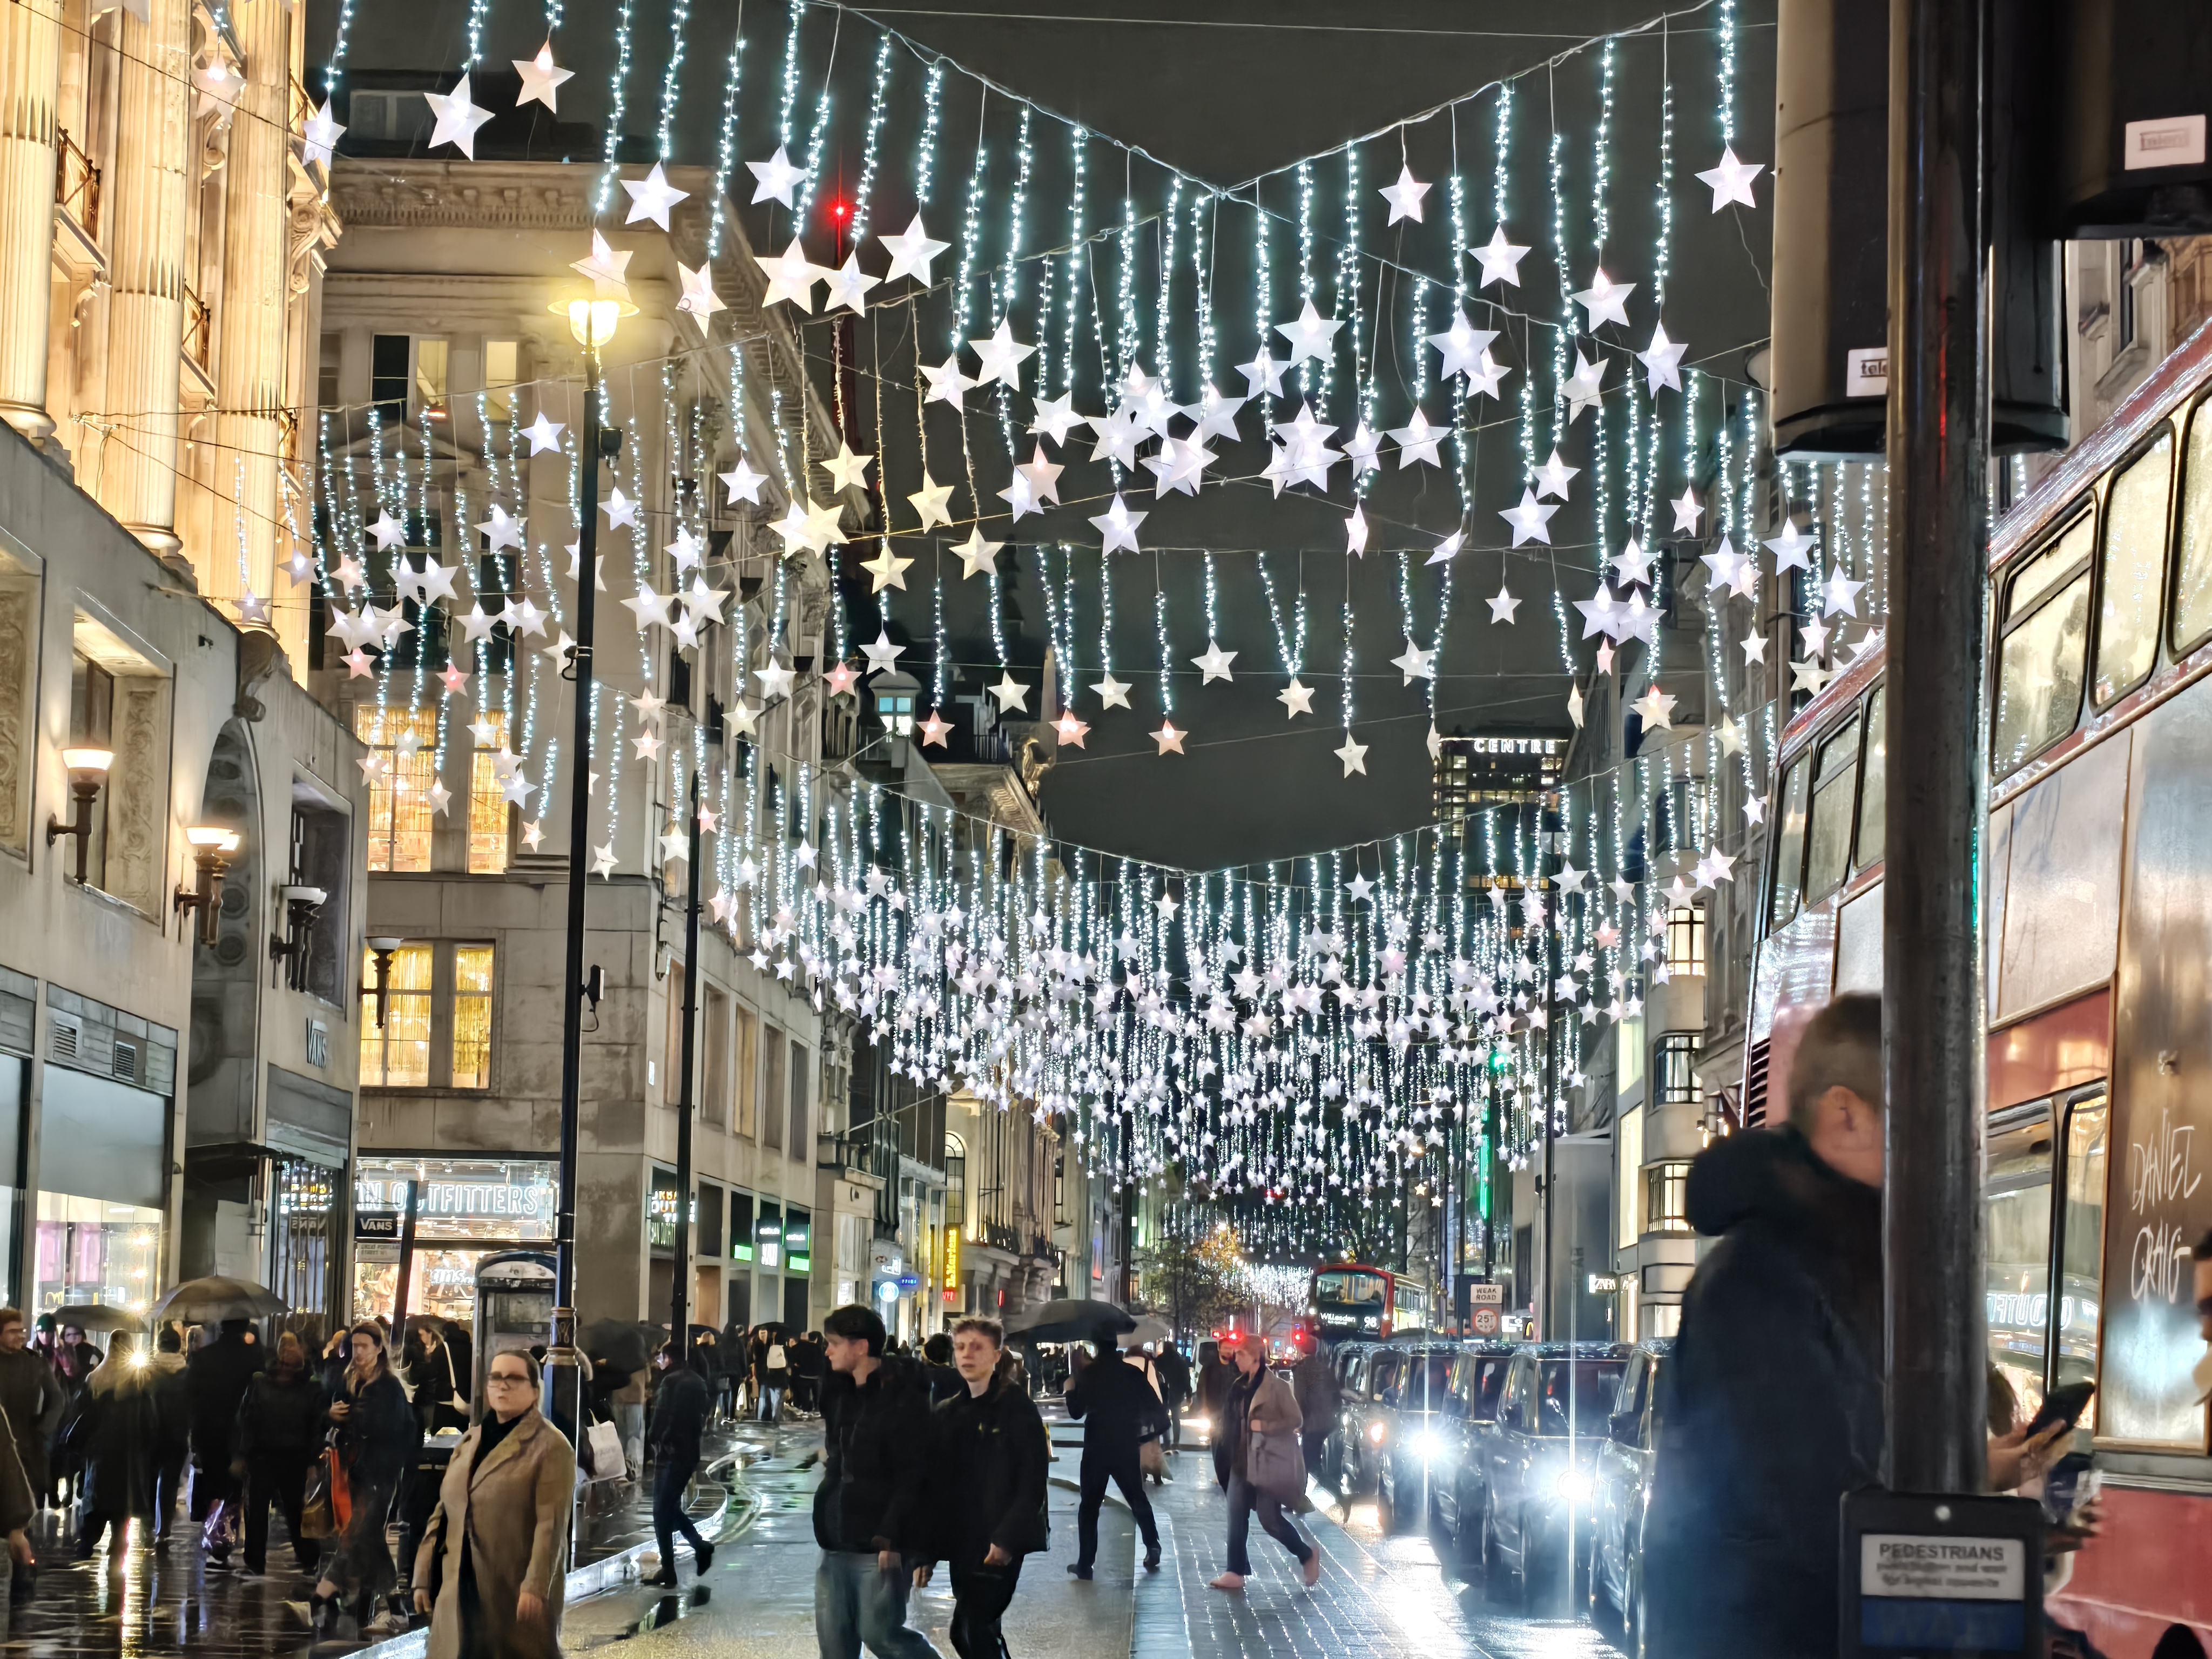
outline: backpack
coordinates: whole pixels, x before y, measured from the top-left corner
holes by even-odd
[[[767,1369],[773,1371],[787,1370],[788,1364],[784,1345],[779,1342],[769,1346],[765,1363]]]

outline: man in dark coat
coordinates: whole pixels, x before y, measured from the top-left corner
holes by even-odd
[[[1085,1422],[1085,1442],[1080,1464],[1078,1529],[1079,1557],[1067,1569],[1079,1579],[1091,1578],[1097,1547],[1097,1519],[1109,1481],[1118,1486],[1138,1524],[1146,1546],[1145,1567],[1157,1571],[1161,1557],[1159,1536],[1152,1506],[1144,1491],[1139,1448],[1142,1439],[1161,1429],[1164,1408],[1141,1372],[1122,1361],[1111,1338],[1100,1339],[1096,1357],[1070,1384],[1064,1399],[1067,1417]]]
[[[1236,1367],[1222,1355],[1218,1342],[1210,1340],[1199,1345],[1199,1370],[1194,1403],[1209,1424],[1211,1456],[1219,1488],[1225,1490],[1229,1481],[1231,1436],[1224,1424],[1224,1413],[1230,1394],[1237,1384]]]
[[[678,1363],[678,1351],[672,1341],[664,1344],[656,1357],[658,1377],[653,1394],[649,1441],[654,1464],[653,1516],[661,1564],[658,1576],[646,1582],[671,1589],[678,1583],[673,1550],[673,1534],[679,1530],[692,1547],[697,1574],[703,1577],[712,1565],[714,1547],[702,1536],[684,1507],[687,1486],[701,1459],[702,1437],[713,1399],[706,1373],[714,1360],[703,1345],[692,1348],[688,1365]]]
[[[936,1468],[929,1488],[937,1534],[933,1553],[948,1561],[955,1604],[950,1635],[960,1659],[1000,1659],[1000,1622],[1016,1589],[1024,1555],[1044,1551],[1049,1540],[1047,1500],[1049,1445],[1042,1418],[1004,1360],[1002,1328],[994,1319],[968,1317],[957,1322],[950,1342],[959,1389],[933,1408]]]
[[[1812,1659],[1837,1651],[1840,1496],[1878,1480],[1883,1444],[1881,1182],[1884,1145],[1881,1007],[1877,998],[1846,994],[1808,1023],[1790,1074],[1788,1127],[1723,1138],[1692,1164],[1686,1190],[1687,1218],[1700,1232],[1721,1237],[1688,1285],[1673,1358],[1662,1374],[1661,1425],[1644,1571],[1651,1650],[1667,1659]]]
[[[1154,1362],[1161,1384],[1163,1401],[1169,1410],[1170,1423],[1168,1443],[1170,1447],[1179,1448],[1183,1407],[1192,1399],[1193,1378],[1189,1364],[1172,1341],[1160,1343]]]
[[[1328,1438],[1332,1431],[1341,1401],[1341,1389],[1328,1351],[1318,1346],[1291,1370],[1291,1385],[1301,1414],[1301,1443],[1308,1475],[1318,1479],[1323,1475]]]
[[[47,1451],[50,1437],[59,1424],[70,1394],[45,1358],[28,1346],[28,1329],[20,1310],[0,1308],[0,1411],[3,1411],[23,1474],[35,1493],[51,1491]]]
[[[905,1623],[911,1572],[930,1547],[924,1501],[931,1436],[927,1393],[915,1361],[884,1356],[886,1333],[880,1318],[865,1306],[855,1304],[836,1310],[823,1321],[830,1372],[822,1389],[824,1475],[813,1502],[816,1539],[823,1553],[816,1579],[816,1620],[821,1659],[857,1659],[863,1642],[878,1659],[938,1659],[933,1644]]]
[[[239,1497],[240,1485],[233,1473],[234,1430],[240,1406],[253,1376],[264,1368],[264,1356],[247,1319],[223,1321],[219,1336],[189,1356],[186,1371],[191,1416],[191,1448],[196,1469],[191,1506],[192,1519],[203,1520],[216,1504]],[[220,1548],[212,1553],[218,1565],[227,1561],[228,1551]]]

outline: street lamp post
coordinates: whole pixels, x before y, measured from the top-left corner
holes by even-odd
[[[671,1333],[678,1354],[688,1357],[688,1322],[693,1143],[696,1016],[697,998],[702,836],[700,769],[693,767],[690,785],[690,817],[684,964],[684,978],[682,1007],[681,1073],[678,1126],[676,1233],[672,1277]]]
[[[585,995],[585,930],[592,731],[594,608],[599,465],[619,452],[620,431],[603,428],[599,416],[601,349],[612,337],[622,313],[619,301],[599,299],[562,306],[585,353],[585,407],[580,455],[578,592],[571,676],[574,685],[574,736],[569,760],[570,794],[555,1290],[552,1340],[547,1350],[549,1404],[573,1440],[580,1433],[580,1378],[575,1340],[575,1217],[580,1084],[581,1018]]]

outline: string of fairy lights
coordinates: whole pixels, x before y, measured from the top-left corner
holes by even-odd
[[[592,574],[551,557],[574,529],[581,412],[573,382],[504,387],[505,422],[477,397],[480,483],[380,408],[325,410],[317,441],[310,577],[348,675],[374,687],[356,705],[372,781],[447,814],[448,747],[468,735],[470,794],[519,808],[531,851],[563,777],[553,710],[572,651],[562,582],[617,576],[600,625],[593,716],[594,872],[660,871],[685,855],[674,809],[695,772],[713,823],[714,920],[763,973],[859,1020],[908,1079],[1061,1118],[1093,1165],[1139,1187],[1166,1177],[1271,1204],[1443,1201],[1435,1161],[1455,1133],[1518,1160],[1559,1127],[1599,1042],[1664,976],[1668,918],[1732,874],[1748,825],[1722,823],[1713,781],[1733,759],[1753,802],[1771,777],[1780,720],[1749,678],[1769,611],[1796,612],[1790,690],[1811,690],[1871,636],[1882,532],[1865,468],[1779,465],[1764,451],[1757,390],[1668,337],[1660,314],[1677,241],[1676,150],[1721,154],[1696,179],[1728,236],[1762,168],[1735,158],[1734,0],[1713,0],[1711,132],[1677,133],[1674,15],[1660,29],[1656,132],[1628,132],[1619,113],[1631,31],[1234,190],[1210,186],[983,82],[845,9],[793,0],[783,14],[774,155],[744,155],[743,15],[722,62],[704,265],[678,267],[698,342],[610,374],[601,416],[624,432]],[[1474,670],[1486,630],[1519,626],[1515,583],[1547,582],[1573,725],[1598,679],[1627,679],[1619,653],[1643,645],[1633,754],[1559,788],[1555,815],[1524,803],[1265,868],[1188,872],[1012,830],[855,780],[826,793],[794,726],[880,674],[915,674],[916,742],[943,746],[962,682],[1069,744],[1149,694],[1161,761],[1185,754],[1212,681],[1234,679],[1223,613],[1265,610],[1292,721],[1314,715],[1334,611],[1343,780],[1364,775],[1362,678],[1422,682],[1433,755],[1439,682]],[[1341,553],[1178,544],[1174,495],[1264,486],[1345,508]],[[1000,541],[1047,506],[1062,509],[1027,559],[1046,599],[1054,707],[1030,708],[1002,626]],[[598,216],[665,230],[683,189],[616,163],[639,18],[629,0],[617,11]],[[1680,737],[1654,666],[1657,621],[1701,565],[1707,720]],[[1390,560],[1402,659],[1362,665],[1353,572],[1370,556]],[[1451,475],[1455,522],[1423,527],[1381,506],[1380,480],[1427,465]],[[747,354],[781,350],[781,325],[834,366],[834,415],[782,373],[749,391]],[[660,161],[680,159],[682,65],[698,25],[672,0],[654,125]],[[951,110],[968,87],[977,111],[951,242],[933,239]],[[1508,433],[1522,499],[1486,524],[1474,502],[1483,431]],[[981,574],[994,661],[959,661],[945,592]],[[1487,620],[1452,630],[1451,593],[1462,558],[1498,563]],[[1624,247],[1613,222],[1643,158],[1654,158],[1650,246]],[[897,309],[912,351],[859,358],[841,318]],[[435,137],[468,155],[483,118],[464,82],[434,99]],[[597,230],[576,269],[603,295],[625,295],[628,255]],[[831,96],[846,27],[865,31],[866,111]],[[1589,72],[1597,112],[1582,143],[1558,124],[1559,77]],[[1171,601],[1170,564],[1198,557],[1206,653]],[[671,720],[702,676],[726,714],[725,742]],[[1544,199],[1515,201],[1510,161],[1542,139]],[[858,626],[865,668],[848,660],[845,569],[869,578]],[[1218,472],[1212,440],[1266,445],[1257,474]],[[1458,121],[1489,99],[1490,190]],[[1155,663],[1118,662],[1137,605],[1149,613]],[[842,193],[828,170],[856,115],[857,183]],[[1057,225],[1039,168],[1062,154],[1067,217]],[[887,410],[911,404],[914,446],[886,453]],[[1406,425],[1389,425],[1383,362],[1398,363]],[[1571,216],[1570,167],[1587,157],[1588,221]],[[895,197],[916,204],[907,228],[886,234],[878,221]],[[715,289],[759,289],[743,328]],[[1242,398],[1213,378],[1243,349]],[[469,33],[475,63],[490,4],[477,0]],[[818,612],[828,660],[804,664]]]

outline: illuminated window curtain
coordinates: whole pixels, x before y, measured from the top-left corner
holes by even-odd
[[[430,710],[405,710],[362,703],[356,708],[356,734],[374,753],[378,762],[369,778],[368,868],[372,872],[428,872],[431,867],[431,808],[428,793],[435,781],[435,714]]]
[[[492,730],[489,741],[477,743],[473,754],[470,787],[468,871],[473,874],[500,874],[507,870],[509,856],[508,811],[503,786],[497,769],[497,757],[507,749],[507,715],[501,711],[482,711],[477,720]]]
[[[408,944],[392,953],[385,1025],[380,1029],[375,1024],[376,953],[365,950],[363,958],[362,1083],[371,1087],[427,1087],[429,1082],[434,948],[428,944]]]
[[[489,1087],[494,947],[489,945],[464,945],[454,947],[453,963],[453,1046],[452,1087],[482,1089]]]

